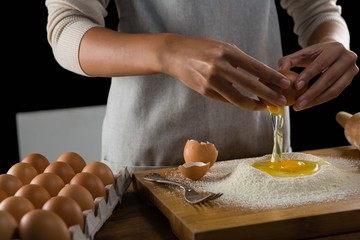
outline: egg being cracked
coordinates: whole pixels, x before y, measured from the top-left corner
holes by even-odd
[[[294,105],[298,97],[304,93],[308,88],[308,85],[306,85],[302,88],[299,90],[295,88],[295,84],[294,84],[299,74],[293,71],[287,70],[277,70],[289,79],[291,83],[289,87],[285,89],[281,89],[280,87],[276,86],[270,82],[268,82],[263,79],[259,79],[259,81],[263,83],[272,89],[277,91],[283,94],[285,97],[287,101],[286,105],[289,106]],[[271,104],[265,100],[260,98],[260,100],[269,106],[273,106],[273,104]]]

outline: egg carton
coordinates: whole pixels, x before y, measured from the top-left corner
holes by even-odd
[[[70,235],[71,233],[72,240],[93,240],[96,234],[111,215],[116,206],[121,203],[123,194],[129,186],[131,182],[130,175],[126,167],[115,175],[115,184],[107,185],[106,188],[107,196],[107,200],[103,197],[99,197],[94,200],[95,204],[95,211],[89,210],[83,211],[85,221],[84,226],[84,230],[81,229],[79,225],[76,225],[69,227]]]

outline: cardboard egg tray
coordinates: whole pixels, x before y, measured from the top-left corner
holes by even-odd
[[[130,184],[131,180],[130,175],[126,167],[115,175],[115,184],[109,185],[106,186],[107,198],[107,202],[104,197],[99,197],[95,199],[95,211],[89,210],[83,211],[85,221],[84,227],[84,231],[82,231],[79,225],[71,226],[69,230],[71,234],[72,240],[93,240],[95,235],[106,221],[111,215],[114,209],[117,205],[121,203],[122,197],[123,194]]]

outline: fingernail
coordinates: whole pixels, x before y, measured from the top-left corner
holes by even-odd
[[[303,100],[298,103],[300,104],[297,104],[297,105],[299,109],[303,108],[306,104],[307,103],[306,100]]]
[[[290,85],[290,81],[287,79],[281,79],[280,82],[281,87],[284,88],[288,88]]]
[[[305,84],[306,83],[302,80],[300,80],[300,81],[296,83],[296,87],[299,91]]]

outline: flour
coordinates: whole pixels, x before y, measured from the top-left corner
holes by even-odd
[[[282,178],[274,177],[251,166],[255,161],[263,161],[269,159],[271,155],[255,158],[240,159],[231,161],[217,162],[201,180],[193,181],[185,179],[177,170],[168,176],[174,180],[185,182],[197,190],[201,191],[222,192],[223,196],[217,200],[226,205],[236,205],[253,209],[262,209],[278,207],[286,207],[307,204],[342,200],[352,196],[360,195],[360,162],[342,159],[330,158],[320,158],[313,155],[301,153],[285,153],[283,157],[289,159],[297,159],[313,161],[326,161],[331,164],[322,165],[319,171],[313,175],[296,177]]]

